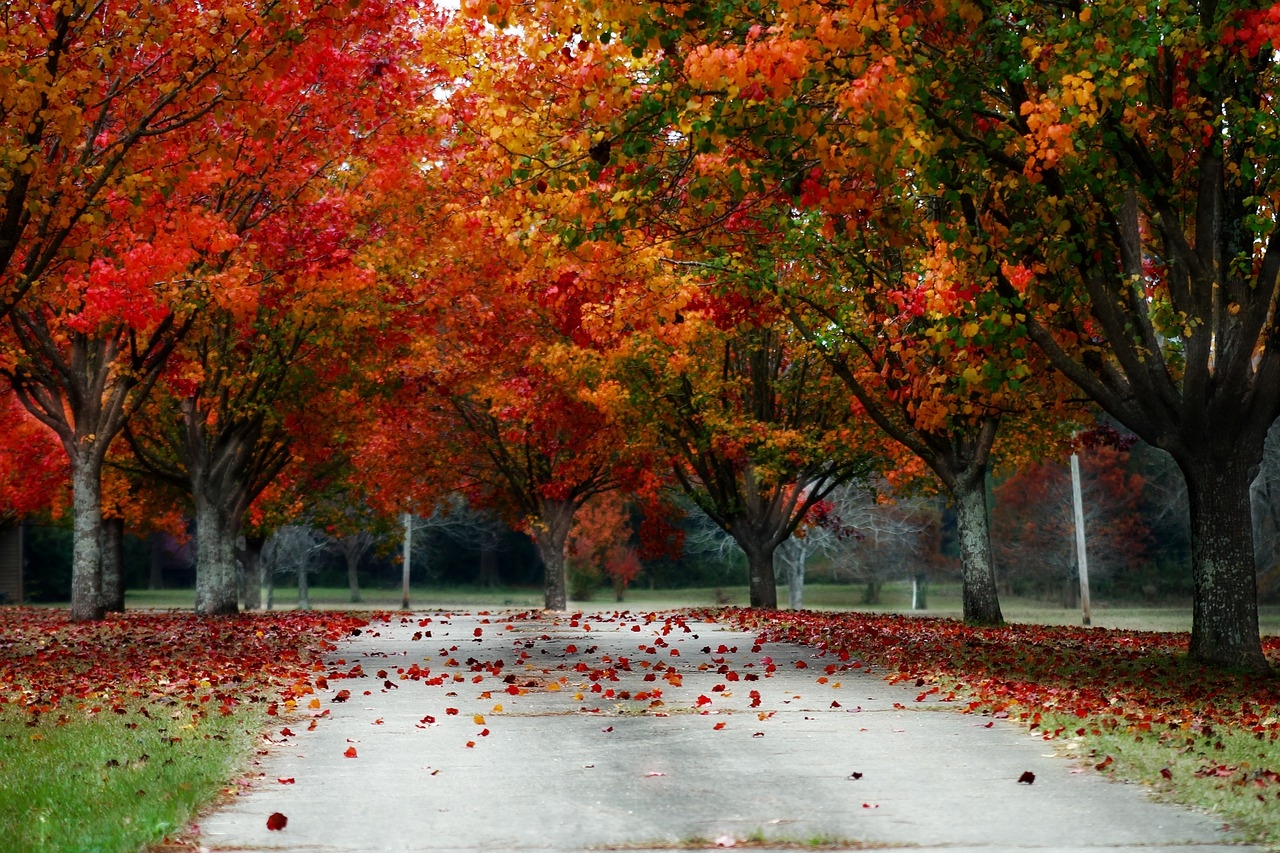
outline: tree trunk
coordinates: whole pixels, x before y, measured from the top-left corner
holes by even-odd
[[[542,512],[535,531],[535,543],[544,567],[544,608],[551,611],[562,611],[566,609],[568,600],[564,552],[566,541],[573,522],[575,507],[568,501],[545,501],[542,506]]]
[[[238,612],[238,583],[234,544],[237,533],[224,509],[201,488],[196,488],[194,496],[196,515],[196,614],[210,616],[234,614]]]
[[[361,554],[354,546],[349,546],[343,550],[346,563],[349,590],[350,602],[355,603],[361,602],[361,595],[358,574],[358,568]]]
[[[500,579],[497,560],[499,543],[497,531],[491,529],[481,534],[480,551],[479,584],[487,588],[491,589],[500,585]]]
[[[163,578],[163,570],[165,550],[163,534],[156,532],[148,536],[149,556],[149,574],[148,589],[153,590],[163,589],[164,585]]]
[[[102,603],[101,562],[101,466],[92,455],[87,454],[72,458],[73,504],[73,549],[71,595],[71,620],[86,621],[102,619],[105,613]]]
[[[952,489],[952,497],[957,520],[957,531],[961,555],[963,615],[965,623],[979,625],[997,625],[1003,622],[998,596],[990,543],[989,519],[984,478],[976,477],[969,481],[957,482]]]
[[[123,612],[125,608],[124,553],[124,521],[120,518],[105,518],[102,522],[101,560],[102,564],[102,586],[101,591],[103,607],[106,612]]]
[[[927,585],[928,575],[922,572],[918,572],[913,575],[912,582],[912,610],[927,610]]]
[[[245,610],[257,610],[262,608],[262,589],[263,579],[262,552],[265,542],[265,537],[259,536],[246,536],[245,545],[240,554],[240,561],[243,567],[244,587],[244,599],[243,604]]]
[[[563,611],[567,609],[567,589],[563,542],[556,543],[548,536],[538,536],[536,544],[544,569],[544,609],[552,611]]]
[[[789,565],[788,592],[789,606],[790,610],[803,610],[803,598],[807,556],[803,547]]]
[[[754,542],[745,534],[741,532],[733,537],[747,557],[750,606],[754,608],[772,610],[777,610],[777,593],[774,563],[774,549]]]
[[[299,610],[309,611],[311,607],[309,599],[309,585],[308,570],[305,561],[300,563],[297,570],[298,602],[297,606]]]
[[[877,605],[881,603],[880,600],[881,582],[872,580],[873,581],[866,581],[862,603],[866,605]]]
[[[1189,650],[1192,659],[1203,664],[1261,672],[1269,669],[1261,647],[1257,610],[1256,576],[1249,491],[1252,478],[1246,464],[1222,464],[1222,459],[1231,462],[1242,454],[1232,452],[1199,466],[1183,465],[1189,498],[1194,592],[1192,633]]]

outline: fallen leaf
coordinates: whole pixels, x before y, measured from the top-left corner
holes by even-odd
[[[1024,771],[1017,781],[1020,784],[1025,784],[1030,785],[1034,783],[1035,779],[1035,774],[1030,771]]]
[[[287,825],[288,819],[285,815],[279,812],[275,812],[268,817],[266,824],[269,831],[279,831],[284,829]]]
[[[277,781],[281,784],[295,784],[295,779],[292,777],[280,777]]]
[[[344,753],[345,758],[357,758],[357,749],[353,746],[347,748]]]

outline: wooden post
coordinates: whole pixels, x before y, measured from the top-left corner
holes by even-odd
[[[1088,573],[1086,540],[1079,461],[1078,454],[1072,453],[1070,460],[1071,467],[1076,547],[1079,577],[1082,614],[1082,625],[1091,626],[1091,610]]]

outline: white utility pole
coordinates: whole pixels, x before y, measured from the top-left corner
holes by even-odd
[[[1073,452],[1070,458],[1074,512],[1074,520],[1077,558],[1083,619],[1082,624],[1086,626],[1091,625],[1091,610],[1089,586],[1085,529],[1079,461],[1078,455]]]
[[[410,610],[410,581],[413,523],[413,515],[406,511],[403,515],[403,522],[405,530],[403,544],[402,589],[402,599],[401,610]]]

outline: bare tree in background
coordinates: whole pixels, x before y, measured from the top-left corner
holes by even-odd
[[[316,560],[329,546],[329,539],[319,529],[301,524],[291,524],[277,529],[268,539],[264,547],[262,558],[267,567],[266,571],[269,579],[267,609],[272,609],[274,602],[274,578],[278,575],[295,575],[298,586],[298,609],[310,610],[308,578]]]

